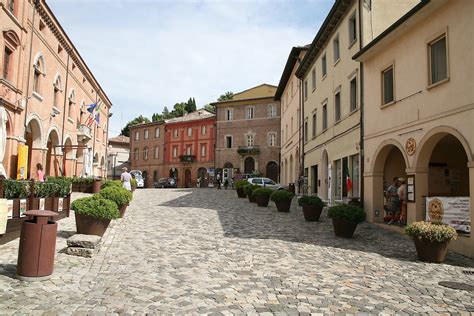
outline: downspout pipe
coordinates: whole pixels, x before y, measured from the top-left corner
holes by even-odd
[[[64,92],[63,114],[63,119],[61,137],[61,145],[64,146],[64,136],[66,120],[66,113],[68,97],[67,93],[68,89],[69,68],[70,58],[70,54],[68,53],[67,63],[66,74],[66,78]],[[63,169],[61,173],[63,177],[65,173],[66,161],[66,156],[65,158],[66,148],[61,146],[63,157],[62,156],[63,162]]]
[[[360,135],[359,148],[360,158],[359,162],[360,166],[359,178],[360,184],[360,202],[362,207],[364,207],[364,163],[365,159],[364,150],[364,66],[363,62],[359,62],[360,74]],[[359,16],[359,49],[361,50],[363,47],[362,17],[362,0],[359,0],[359,8],[358,12]]]

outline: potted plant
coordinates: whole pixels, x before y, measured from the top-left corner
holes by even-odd
[[[26,211],[26,206],[24,206],[26,200],[30,194],[30,189],[29,182],[27,181],[13,180],[5,179],[3,183],[4,187],[4,197],[8,200],[7,205],[10,204],[12,211],[10,216],[13,218],[17,218],[24,217],[23,213]]]
[[[101,188],[102,189],[110,187],[117,187],[122,188],[122,184],[120,180],[107,180],[103,182]]]
[[[103,236],[111,220],[119,217],[119,211],[116,203],[110,200],[104,198],[99,195],[93,195],[93,196],[77,199],[72,203],[71,207],[75,212],[77,233],[80,234]]]
[[[44,198],[44,207],[43,205],[44,210],[52,210],[53,200],[53,196],[58,191],[56,183],[42,182],[34,182],[34,197],[30,201],[30,209],[34,210],[38,210],[42,209],[40,206],[40,201]]]
[[[264,188],[260,187],[261,188],[258,188],[253,191],[253,195],[255,198],[258,206],[265,207],[267,207],[269,203],[270,198],[271,194],[272,196],[273,190],[268,188]]]
[[[246,194],[249,200],[249,202],[256,203],[256,200],[253,194],[253,191],[261,187],[258,185],[249,184],[244,187],[245,194]]]
[[[324,202],[318,197],[316,196],[312,196],[304,195],[298,199],[298,204],[303,207],[302,208],[304,217],[306,221],[318,221],[320,217],[322,210],[324,206]]]
[[[131,185],[131,189],[133,193],[136,189],[137,187],[137,180],[134,178],[133,177],[130,181]]]
[[[99,194],[101,197],[112,201],[116,203],[119,209],[120,215],[121,219],[124,215],[126,209],[132,199],[133,196],[131,192],[123,188],[114,186],[110,186],[101,190]]]
[[[69,206],[70,196],[72,185],[72,179],[67,177],[48,177],[46,183],[52,183],[56,185],[56,189],[53,195],[52,207],[46,208],[54,211],[59,212],[65,211],[68,217],[69,215]],[[62,200],[62,205],[63,206],[59,207],[60,200]]]
[[[270,197],[271,200],[274,201],[278,211],[281,212],[289,212],[290,210],[292,199],[295,195],[293,193],[286,190],[277,190],[272,193]]]
[[[352,237],[356,228],[358,224],[364,221],[366,217],[366,214],[363,209],[355,206],[345,204],[341,204],[329,208],[328,213],[328,217],[332,218],[333,225],[336,236],[348,238]]]
[[[440,263],[444,261],[447,253],[447,248],[450,241],[457,238],[456,230],[452,227],[439,222],[429,222],[421,221],[419,222],[415,222],[408,225],[405,230],[408,236],[412,237],[414,241],[419,260],[426,262]]]
[[[244,191],[245,186],[250,185],[250,183],[246,180],[239,180],[235,182],[235,185],[238,197],[241,198],[245,198],[246,196],[245,189]]]

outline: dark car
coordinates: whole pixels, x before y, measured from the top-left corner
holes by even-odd
[[[172,178],[160,178],[159,180],[154,183],[154,187],[157,188],[177,188],[177,184],[176,179]]]

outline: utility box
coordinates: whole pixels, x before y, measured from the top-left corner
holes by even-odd
[[[57,227],[57,223],[48,219],[58,216],[58,212],[33,210],[25,212],[25,215],[30,216],[32,219],[24,221],[22,224],[17,265],[17,274],[20,280],[29,281],[36,281],[49,278],[53,272],[55,254]]]

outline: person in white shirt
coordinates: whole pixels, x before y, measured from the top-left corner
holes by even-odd
[[[128,189],[126,190],[131,191],[131,181],[132,177],[130,173],[128,173],[128,169],[125,167],[123,167],[122,170],[123,171],[121,175],[121,180],[123,188]]]

